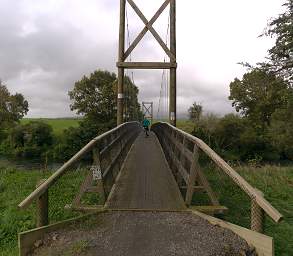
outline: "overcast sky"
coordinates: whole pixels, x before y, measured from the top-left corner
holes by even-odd
[[[73,115],[69,108],[70,101],[67,92],[72,89],[75,81],[97,69],[105,69],[117,73],[115,64],[117,59],[119,16],[119,0],[0,0],[0,77],[10,91],[23,93],[30,106],[29,117],[64,117]],[[177,99],[178,113],[185,113],[193,101],[201,102],[206,111],[222,114],[232,112],[231,102],[227,99],[229,92],[229,83],[236,77],[240,78],[245,71],[237,62],[246,61],[253,64],[264,59],[267,51],[275,41],[271,38],[257,38],[263,31],[269,19],[282,12],[281,0],[196,0],[189,1],[177,0],[177,60],[178,64]],[[161,84],[162,71],[134,71],[134,79],[140,90],[139,101],[152,101],[156,104],[153,112],[157,113]],[[132,55],[132,60],[163,61],[164,53],[149,33]],[[135,0],[137,4],[149,20],[164,0]],[[127,11],[129,20],[130,40],[133,40],[143,27],[142,23],[128,5]],[[165,41],[168,23],[167,10],[154,26]]]

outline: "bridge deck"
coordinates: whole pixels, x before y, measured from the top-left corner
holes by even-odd
[[[134,143],[123,165],[122,170],[112,194],[109,199],[108,204],[108,208],[131,209],[163,209],[176,210],[185,209],[185,205],[175,180],[169,168],[159,142],[155,134],[151,132],[149,137],[146,137],[142,132]]]

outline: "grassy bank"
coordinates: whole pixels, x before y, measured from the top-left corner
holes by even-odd
[[[246,178],[251,184],[264,192],[265,196],[284,216],[284,221],[277,225],[267,218],[265,225],[265,233],[275,238],[276,255],[288,256],[293,254],[293,166],[287,167],[265,166],[261,168],[245,167],[240,167],[236,168],[242,176]],[[17,204],[34,189],[37,181],[42,178],[47,177],[51,174],[34,171],[27,172],[8,169],[0,169],[0,221],[1,225],[0,230],[0,255],[17,255],[17,233],[35,227],[34,207],[31,207],[27,210],[23,211],[17,210]],[[226,178],[208,166],[205,170],[215,190],[219,196],[221,203],[229,208],[228,214],[224,216],[225,219],[239,225],[249,227],[249,212],[250,202],[246,196]],[[83,176],[78,172],[73,172],[68,174],[65,178],[50,191],[50,198],[54,204],[49,213],[51,220],[55,221],[68,218],[76,214],[64,210],[64,205],[70,203],[76,192],[77,184],[79,184]]]
[[[63,130],[72,127],[77,127],[79,124],[80,119],[76,118],[58,118],[54,119],[46,118],[25,118],[21,120],[21,123],[24,124],[28,123],[31,121],[41,121],[46,123],[50,125],[53,129],[54,133],[58,135],[62,133]]]
[[[22,200],[34,190],[38,181],[51,175],[51,172],[29,171],[6,169],[2,168],[0,171],[0,256],[18,255],[17,246],[17,235],[19,232],[34,228],[36,224],[35,213],[35,206],[34,204],[25,210],[18,209],[17,206]],[[84,170],[78,170],[80,171],[69,172],[49,190],[49,206],[50,204],[49,217],[52,222],[58,221],[70,218],[78,215],[78,214],[64,209],[64,206],[71,203],[84,176]]]

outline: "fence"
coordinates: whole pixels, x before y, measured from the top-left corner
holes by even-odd
[[[72,211],[68,211],[68,209],[84,212],[91,210],[96,210],[103,206],[109,195],[126,156],[133,142],[137,136],[140,130],[140,124],[137,122],[127,122],[95,138],[91,141],[60,168],[47,179],[40,181],[34,191],[19,204],[19,208],[24,209],[36,202],[37,227],[46,225],[52,222],[59,221],[75,215]],[[88,154],[92,153],[92,164],[88,165],[79,165]]]
[[[167,123],[160,122],[153,125],[152,129],[156,134],[159,139],[167,160],[187,205],[189,206],[196,200],[207,203],[207,201],[199,199],[200,192],[204,191],[212,205],[202,205],[194,208],[214,212],[222,213],[227,208],[220,205],[220,200],[222,191],[220,186],[236,186],[237,193],[244,193],[249,199],[251,203],[251,208],[250,225],[251,229],[259,232],[263,231],[264,212],[276,222],[279,222],[283,217],[263,196],[261,192],[254,188],[244,179],[206,144],[201,140]],[[210,164],[203,170],[201,162],[202,159],[210,159],[215,167],[212,168]],[[216,178],[222,179],[220,183]]]

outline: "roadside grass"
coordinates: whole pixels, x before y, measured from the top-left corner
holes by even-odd
[[[52,174],[52,172],[28,171],[0,168],[0,255],[2,256],[18,255],[17,240],[17,234],[20,232],[35,228],[36,224],[35,213],[35,204],[32,204],[28,209],[22,210],[18,209],[17,205],[34,190],[38,181],[48,177]],[[52,223],[80,215],[81,214],[64,209],[64,206],[71,203],[73,198],[77,192],[80,184],[83,180],[85,173],[83,169],[79,169],[79,170],[66,173],[49,191],[49,218]]]
[[[48,124],[53,128],[53,133],[54,131],[55,135],[60,135],[64,129],[65,129],[72,127],[78,127],[79,125],[80,118],[57,118],[53,119],[47,118],[24,118],[20,120],[22,124],[26,124],[32,121],[40,121],[44,122]]]
[[[274,238],[275,244],[275,251],[276,255],[287,256],[293,255],[293,165],[285,167],[266,165],[265,166],[258,168],[250,166],[241,166],[235,167],[235,170],[253,186],[263,192],[265,197],[274,207],[280,211],[284,218],[280,223],[275,223],[267,215],[265,218],[265,225],[264,230],[265,234]],[[229,208],[228,212],[222,217],[226,220],[235,224],[249,228],[250,228],[250,198],[237,186],[232,182],[230,178],[217,169],[212,164],[203,168],[211,185],[218,197],[221,204]],[[194,203],[198,204],[206,200],[203,194],[197,198],[194,198]]]

